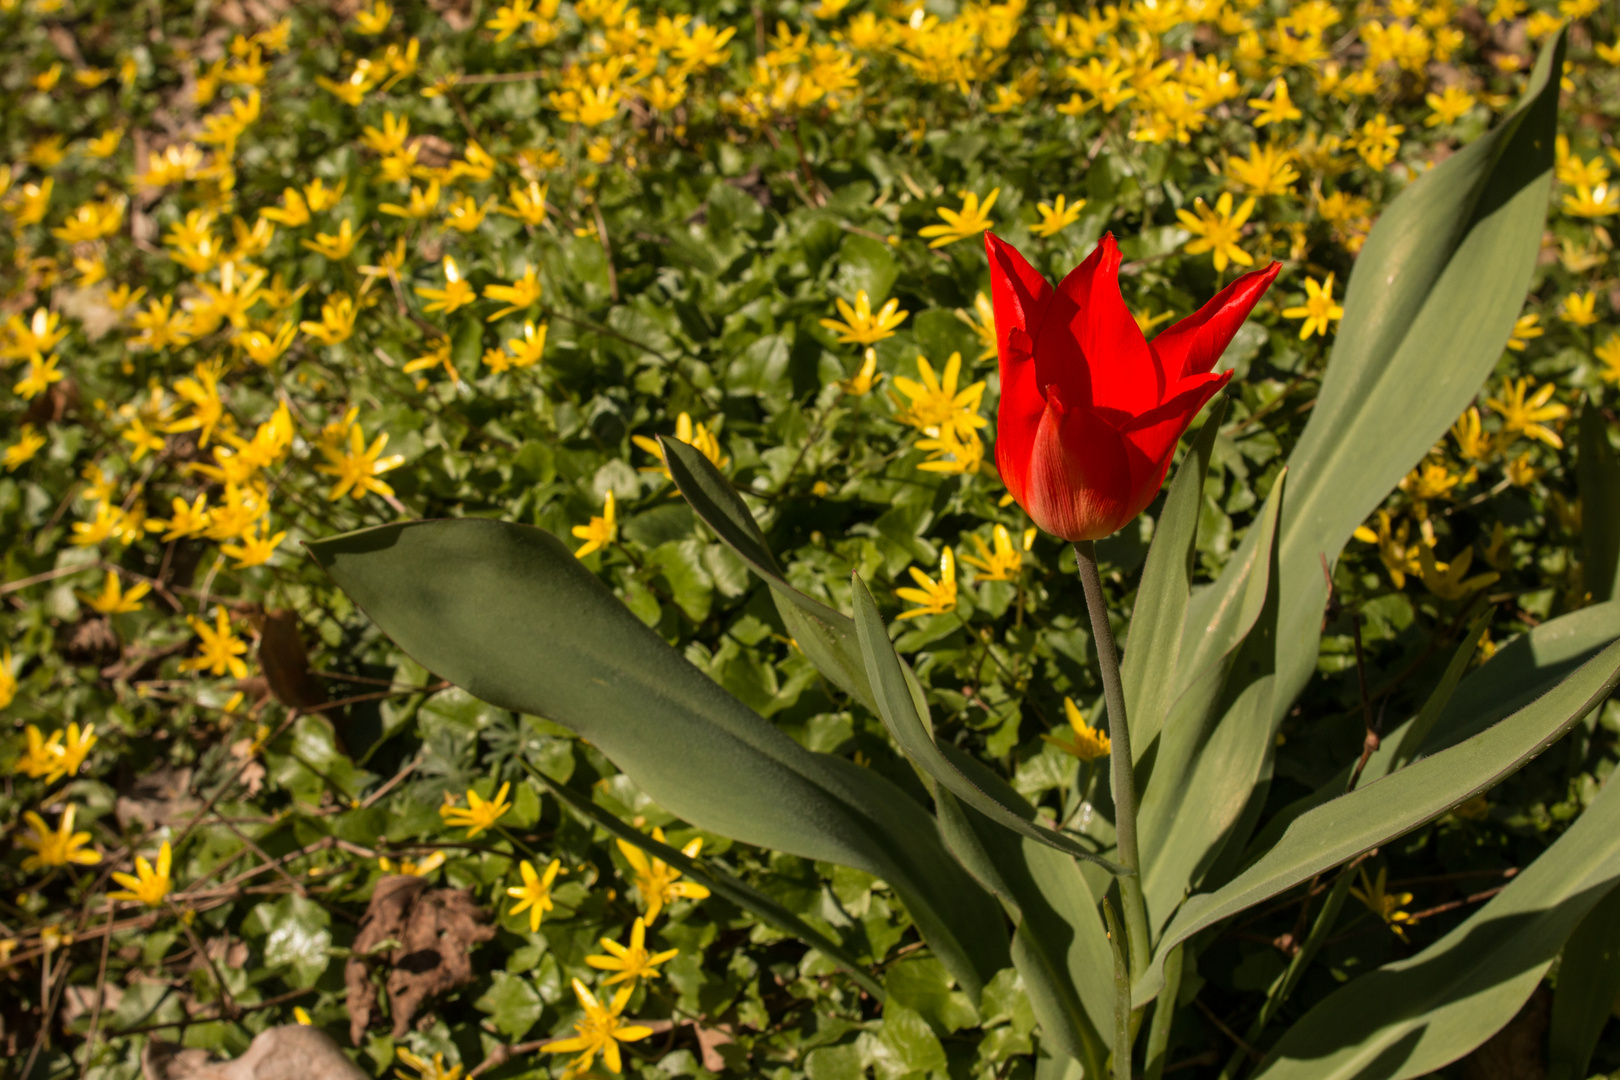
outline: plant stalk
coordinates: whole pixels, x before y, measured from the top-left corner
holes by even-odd
[[[1132,1061],[1133,1030],[1131,1001],[1132,995],[1132,980],[1128,955],[1129,949],[1120,922],[1106,896],[1102,902],[1104,916],[1114,960],[1113,971],[1116,989],[1115,1024],[1112,1058],[1112,1072],[1114,1080],[1133,1080]]]
[[[1085,595],[1103,682],[1111,747],[1110,760],[1118,861],[1132,873],[1118,878],[1132,977],[1140,977],[1150,959],[1149,936],[1140,871],[1140,858],[1136,828],[1137,803],[1132,752],[1117,651],[1103,593],[1093,541],[1078,541],[1073,544]]]

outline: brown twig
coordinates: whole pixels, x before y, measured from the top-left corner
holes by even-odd
[[[539,1051],[551,1043],[562,1040],[548,1038],[509,1046],[503,1045],[495,1047],[482,1062],[467,1073],[467,1080],[471,1080],[485,1072],[494,1069],[518,1056]]]
[[[93,1004],[90,1024],[85,1044],[84,1059],[80,1075],[81,1080],[85,1080],[90,1067],[97,1038],[100,1018],[105,990],[111,935],[106,933],[102,937],[102,944],[97,979],[95,1000]],[[109,899],[107,910],[108,923],[112,921],[115,904]]]
[[[1240,1049],[1252,1059],[1258,1061],[1263,1055],[1239,1035],[1224,1022],[1207,1006],[1199,998],[1195,997],[1192,1002],[1210,1021]]]
[[[109,1039],[121,1038],[169,1028],[183,1028],[195,1024],[234,1020],[241,1016],[279,1006],[317,992],[316,986],[303,989],[291,991],[252,1005],[239,1006],[237,1016],[213,1015],[186,1017],[176,1021],[155,1023],[109,1033]]]

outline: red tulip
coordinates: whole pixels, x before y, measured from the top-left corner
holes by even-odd
[[[1013,247],[986,233],[1001,376],[996,452],[998,469],[1011,494],[1042,530],[1072,542],[1109,536],[1141,513],[1160,490],[1177,442],[1195,415],[1228,381],[1232,372],[1213,373],[1211,369],[1279,270],[1279,263],[1241,277],[1191,316],[1165,329],[1150,344],[1127,308],[1118,287],[1119,251],[1111,233],[1055,289]]]

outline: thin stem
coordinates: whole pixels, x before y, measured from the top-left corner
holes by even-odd
[[[1165,1070],[1170,1035],[1182,979],[1186,944],[1180,944],[1171,950],[1164,963],[1165,983],[1154,1005],[1145,1052],[1144,1080],[1159,1080]]]
[[[1133,1080],[1131,1059],[1132,1043],[1132,1023],[1130,962],[1127,955],[1130,950],[1112,906],[1105,896],[1102,905],[1114,961],[1113,971],[1116,988],[1115,1023],[1112,1058],[1112,1071],[1114,1080]]]
[[[1149,959],[1149,935],[1140,871],[1141,864],[1136,829],[1137,801],[1132,752],[1116,644],[1111,628],[1092,541],[1076,541],[1074,546],[1085,595],[1103,682],[1111,746],[1111,773],[1118,861],[1131,872],[1118,878],[1132,975],[1139,978]]]

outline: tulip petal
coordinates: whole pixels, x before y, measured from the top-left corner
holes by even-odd
[[[1052,387],[1049,393],[1049,403],[1041,418],[1030,455],[1024,508],[1042,530],[1071,542],[1108,536],[1129,519],[1132,473],[1131,458],[1136,452],[1116,428],[1084,402],[1068,406],[1063,400],[1061,388]]]
[[[1165,397],[1165,378],[1141,331],[1124,302],[1117,282],[1121,256],[1112,234],[1105,234],[1092,253],[1059,284],[1036,339],[1035,353],[1041,387],[1056,383],[1063,386],[1065,400],[1117,412],[1120,422],[1155,406]]]
[[[1152,348],[1174,386],[1185,377],[1210,371],[1250,312],[1280,271],[1282,263],[1274,262],[1263,270],[1246,273],[1224,289],[1195,313],[1167,328],[1152,341]]]
[[[1195,375],[1183,381],[1163,404],[1133,419],[1123,430],[1124,437],[1134,452],[1129,456],[1132,469],[1132,489],[1136,494],[1128,517],[1133,517],[1151,503],[1160,488],[1180,437],[1205,404],[1230,381],[1233,372],[1229,371]]]
[[[1013,248],[987,232],[985,242],[990,264],[1001,382],[995,451],[998,471],[1015,500],[1024,505],[1031,448],[1046,403],[1037,383],[1037,374],[1032,354],[1034,333],[1039,327],[1052,293],[1051,285]]]

